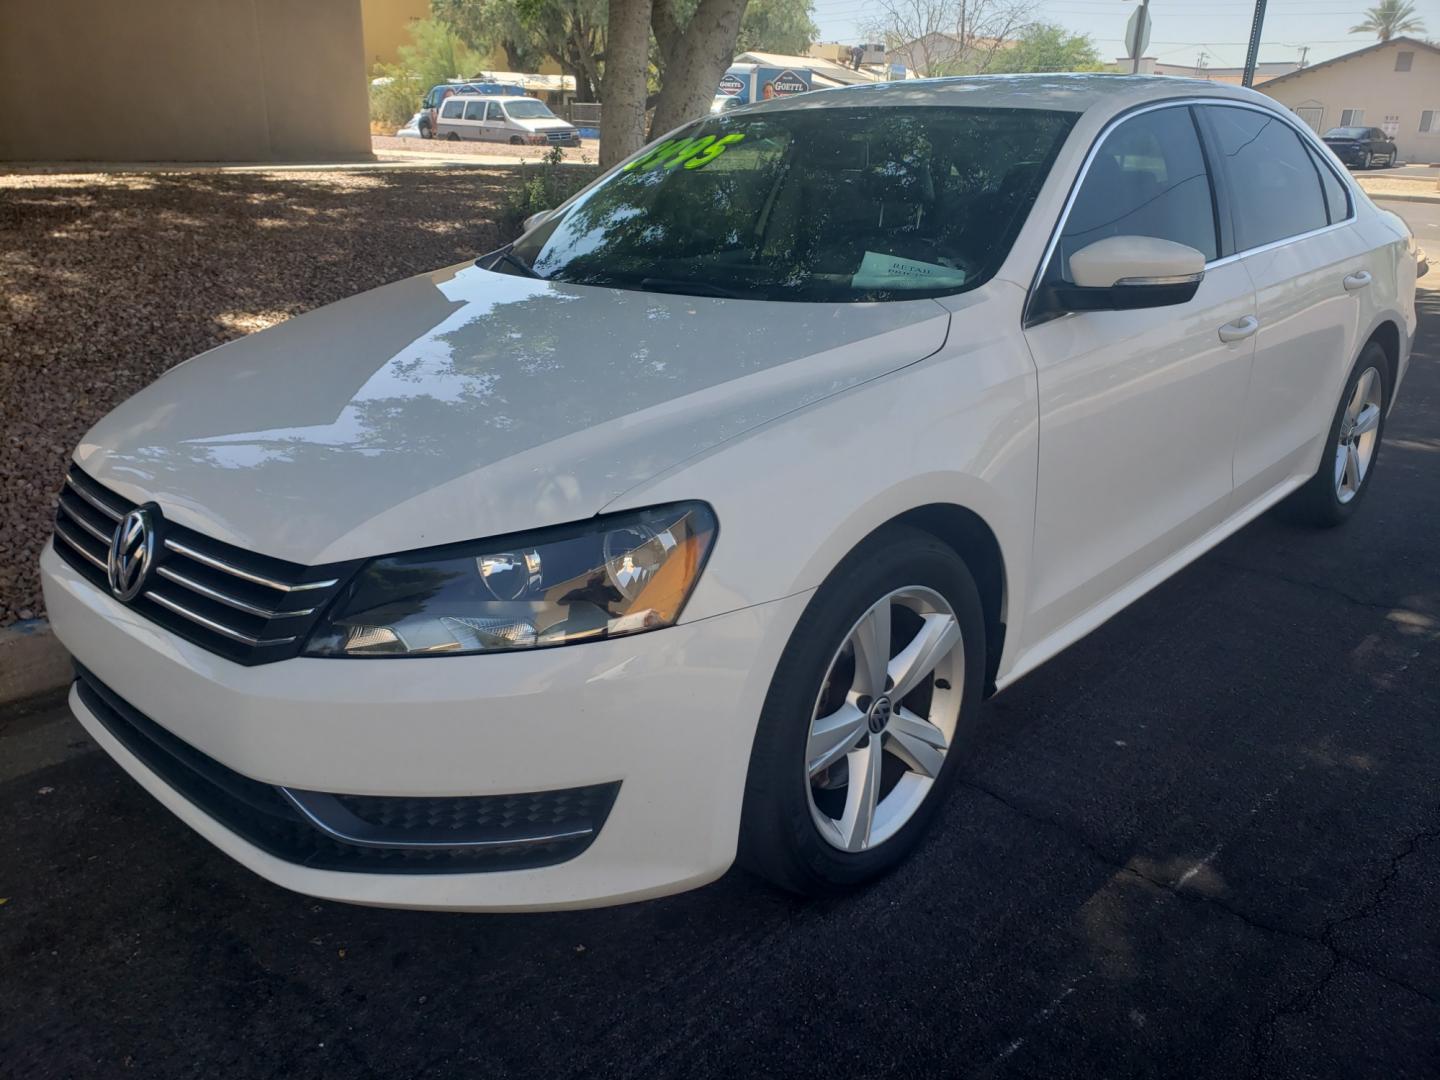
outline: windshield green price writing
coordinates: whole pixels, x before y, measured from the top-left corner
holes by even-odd
[[[649,171],[661,168],[672,169],[681,166],[688,170],[703,168],[722,154],[727,148],[745,139],[745,133],[738,132],[719,137],[709,135],[693,139],[679,139],[663,141],[650,152],[623,167],[624,172],[639,170]]]

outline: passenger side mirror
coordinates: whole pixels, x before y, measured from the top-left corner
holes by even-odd
[[[1168,306],[1186,303],[1194,297],[1204,276],[1205,256],[1201,251],[1179,243],[1148,236],[1116,236],[1097,241],[1072,254],[1069,259],[1070,282],[1060,282],[1050,287],[1053,307],[1063,311],[1122,310]]]
[[[545,210],[529,216],[522,222],[522,233],[526,233],[530,231],[534,228],[542,224],[553,214],[554,210]]]

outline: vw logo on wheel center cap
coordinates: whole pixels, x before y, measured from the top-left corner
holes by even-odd
[[[874,734],[878,734],[883,731],[892,715],[893,707],[891,700],[888,696],[880,696],[872,705],[867,718],[869,730]]]
[[[110,545],[107,562],[107,577],[111,592],[119,600],[128,601],[134,598],[143,588],[154,560],[155,534],[153,516],[149,508],[141,507],[128,512],[117,526]]]

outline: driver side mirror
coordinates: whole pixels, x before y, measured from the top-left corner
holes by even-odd
[[[527,233],[547,220],[555,212],[552,210],[545,210],[529,216],[522,223],[522,233]]]
[[[1205,255],[1193,247],[1158,238],[1143,236],[1116,236],[1097,241],[1072,254],[1069,259],[1070,282],[1060,282],[1049,287],[1051,310],[1063,311],[1123,310],[1168,306],[1186,303],[1194,297],[1204,276]]]

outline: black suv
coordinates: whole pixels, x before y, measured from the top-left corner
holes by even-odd
[[[1324,133],[1322,139],[1345,165],[1368,169],[1376,165],[1391,166],[1395,164],[1397,152],[1393,139],[1385,134],[1381,129],[1373,127],[1336,127]]]

